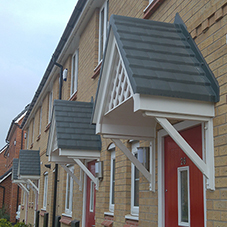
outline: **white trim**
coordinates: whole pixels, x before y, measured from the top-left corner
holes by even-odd
[[[155,167],[151,168],[153,170],[150,172],[148,172],[146,168],[138,161],[127,147],[118,139],[113,139],[112,137],[112,140],[115,144],[126,156],[136,167],[143,175],[148,181],[151,185],[150,184],[149,188],[151,191],[155,191]],[[153,154],[152,155],[152,162],[151,164],[152,166],[155,165],[155,155],[153,150],[152,149]]]
[[[47,204],[47,200],[48,186],[48,174],[45,174],[44,177],[44,184],[43,199],[43,209],[46,209]]]
[[[185,166],[183,167],[178,167],[177,169],[178,175],[177,173],[178,189],[178,225],[181,226],[190,226],[190,185],[189,166]],[[188,212],[187,217],[188,215],[188,222],[183,222],[181,219],[182,214],[181,203],[181,197],[182,199],[181,192],[181,177],[180,175],[182,171],[187,171],[187,190],[188,194],[187,198],[188,202]]]
[[[108,0],[106,0],[100,9],[99,14],[99,39],[98,56],[98,62],[99,62],[104,58],[100,56],[102,55],[103,56],[106,40],[107,34],[108,17]],[[101,28],[103,25],[103,34],[102,41],[104,42],[101,42],[101,36],[100,38],[101,32]],[[101,13],[103,10],[103,19],[101,22]],[[102,45],[102,49],[101,47]],[[102,54],[101,52],[102,50]],[[101,24],[102,23],[104,24]]]
[[[168,135],[168,133],[163,129],[158,132],[158,227],[165,227],[165,186],[164,181],[165,177],[164,170],[164,137]],[[199,122],[193,121],[184,121],[174,125],[174,126],[176,129],[178,131],[195,126],[199,124]],[[206,197],[204,197],[204,216],[206,213]],[[204,223],[204,227],[208,226],[207,225],[205,221]],[[205,192],[205,183],[203,186]],[[204,140],[204,138],[201,139]]]
[[[136,167],[132,162],[131,165],[131,215],[139,216],[139,205],[137,206],[135,206],[135,179],[136,181],[135,175]],[[135,142],[131,144],[132,155],[137,159],[135,156],[137,153],[138,155],[137,148],[138,146],[139,148],[139,142]],[[140,179],[139,175],[137,181],[139,181],[139,177]],[[136,170],[139,171],[139,169]]]
[[[72,211],[73,197],[73,177],[68,172],[67,170],[66,182],[66,186],[65,201],[65,213],[69,215],[72,215]],[[74,177],[74,166],[70,166],[69,168],[68,166],[68,169],[72,174]],[[68,205],[68,207],[66,206]],[[67,203],[68,201],[68,204]]]
[[[73,55],[72,57],[71,70],[71,86],[70,95],[72,96],[77,92],[78,86],[78,74],[79,58],[79,49],[77,49]]]
[[[159,123],[168,133],[171,137],[178,145],[190,159],[200,170],[207,178],[209,178],[208,171],[208,167],[207,165],[198,155],[184,139],[180,134],[172,125],[167,119],[163,118],[156,118],[156,119]]]
[[[148,9],[146,8],[150,8],[149,7],[154,0],[149,0],[149,4],[147,6],[143,11],[144,12]]]
[[[80,174],[80,180],[78,179],[70,169],[70,167],[69,169],[66,165],[60,164],[60,165],[67,173],[68,174],[72,177],[75,182],[79,185],[79,190],[82,191],[82,184],[81,175],[81,171]]]
[[[113,191],[114,190],[113,187],[113,173],[115,177],[116,178],[115,172],[113,172],[113,163],[114,163],[113,161],[115,160],[115,165],[116,167],[115,151],[115,145],[112,149],[111,153],[110,168],[110,188],[109,203],[109,210],[112,212],[114,212],[114,208],[115,204],[114,206],[115,203],[112,203]],[[108,151],[110,148],[109,146]],[[115,170],[115,166],[114,169]],[[114,194],[115,196],[115,193]]]
[[[0,184],[2,182],[12,174],[12,172],[9,172],[5,177],[0,180]]]
[[[132,220],[139,221],[139,216],[127,215],[125,215],[125,219]]]
[[[29,179],[27,179],[27,181],[32,187],[35,191],[36,192],[40,193],[39,192],[39,190],[37,186]]]
[[[114,213],[112,212],[104,212],[104,215],[113,216],[114,216]]]
[[[82,162],[78,159],[74,158],[74,160],[79,166],[86,174],[90,179],[94,182],[96,190],[98,190],[99,186],[99,182],[98,178],[94,177],[94,176]]]

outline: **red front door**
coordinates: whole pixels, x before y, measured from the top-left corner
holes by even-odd
[[[95,192],[95,186],[94,184],[88,176],[87,178],[87,182],[86,199],[86,223],[85,227],[91,227],[95,226],[95,197],[96,199]],[[95,174],[95,161],[92,161],[87,164],[87,167],[94,176]]]
[[[172,139],[170,136],[166,136],[164,141],[165,145],[165,227],[191,226],[192,227],[204,227],[204,209],[203,186],[203,176],[201,172]],[[202,137],[201,126],[197,126],[192,128],[184,130],[180,133],[183,137],[188,143],[197,153],[202,158]]]

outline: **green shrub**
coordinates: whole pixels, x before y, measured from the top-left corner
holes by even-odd
[[[6,219],[2,219],[4,218],[0,219],[0,227],[12,227],[11,223]]]
[[[30,227],[32,225],[30,224],[26,224],[23,222],[19,222],[15,224],[14,227]]]
[[[10,220],[10,216],[7,211],[7,207],[3,205],[1,209],[0,210],[0,219],[5,219],[9,221]]]

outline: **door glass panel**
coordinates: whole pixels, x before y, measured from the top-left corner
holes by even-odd
[[[190,207],[189,184],[189,168],[188,166],[186,167],[182,167],[178,168],[178,216],[179,226],[189,226],[190,218]]]
[[[94,208],[94,182],[91,181],[90,184],[90,212],[93,212]]]

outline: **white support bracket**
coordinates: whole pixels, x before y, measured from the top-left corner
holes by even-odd
[[[112,140],[115,144],[126,156],[136,167],[143,175],[148,181],[150,183],[149,190],[155,192],[155,173],[149,173],[147,170],[139,161],[131,152],[121,141],[122,140],[116,139],[112,139]],[[156,158],[152,157],[152,168],[154,171],[154,167],[155,159]]]
[[[95,177],[88,169],[79,159],[74,159],[74,160],[86,174],[90,179],[94,182],[96,190],[100,189],[99,188],[99,182],[98,178]]]
[[[20,188],[28,194],[29,194],[29,190],[21,183],[18,184]]]
[[[61,167],[68,173],[70,177],[72,177],[75,182],[79,185],[79,190],[82,191],[82,184],[81,177],[80,175],[80,180],[75,176],[73,172],[71,172],[71,171],[66,165],[60,164]]]
[[[33,190],[34,188],[34,192],[38,192],[39,194],[39,190],[37,186],[29,179],[27,179],[27,181],[32,187]]]
[[[214,190],[214,160],[213,143],[212,120],[210,119],[206,125],[208,131],[206,133],[206,157],[207,163],[204,162],[185,140],[166,118],[164,118],[156,117],[156,119],[159,123],[184,152],[197,167],[208,180],[208,184],[209,184],[208,188]]]

